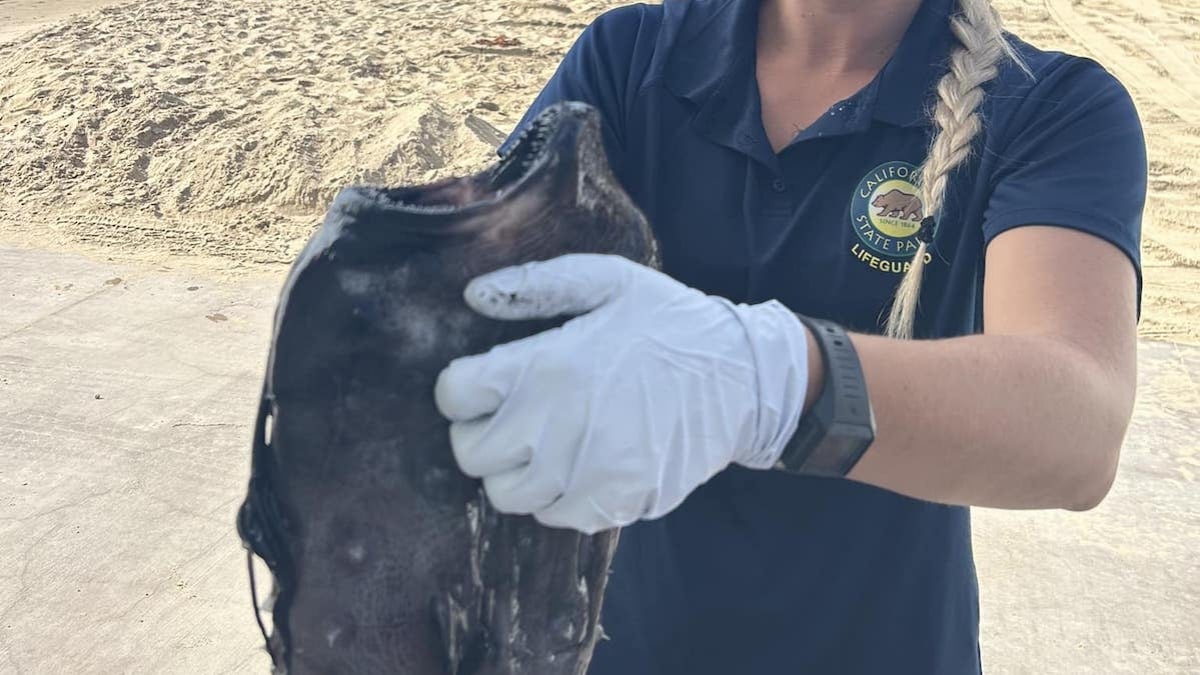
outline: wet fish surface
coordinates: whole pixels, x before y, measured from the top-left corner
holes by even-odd
[[[494,321],[471,311],[461,294],[472,277],[506,266],[577,252],[616,254],[657,267],[657,248],[644,218],[613,178],[602,147],[598,114],[583,103],[553,105],[531,123],[507,155],[478,175],[407,188],[349,187],[341,192],[292,268],[281,292],[256,428],[248,489],[236,525],[248,552],[252,585],[255,555],[271,570],[270,621],[259,620],[276,673],[383,673],[409,675],[583,675],[598,637],[601,603],[618,531],[588,535],[540,526],[532,517],[499,514],[489,504],[479,482],[459,472],[449,445],[448,423],[437,411],[433,397],[435,377],[451,360],[558,325],[563,321]]]

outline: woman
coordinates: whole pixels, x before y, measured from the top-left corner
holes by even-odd
[[[647,215],[661,243],[664,273],[601,256],[572,256],[486,275],[468,287],[467,298],[478,310],[503,319],[578,313],[565,327],[452,363],[435,391],[463,471],[480,477],[497,508],[585,532],[626,524],[610,580],[593,675],[980,673],[977,591],[967,506],[1086,510],[1101,502],[1113,479],[1135,391],[1135,337],[1140,294],[1139,239],[1147,170],[1140,120],[1124,88],[1094,62],[1039,50],[1006,34],[988,0],[668,0],[665,6],[630,6],[603,15],[583,33],[525,118],[562,99],[588,102],[602,113],[606,148],[617,177]]]

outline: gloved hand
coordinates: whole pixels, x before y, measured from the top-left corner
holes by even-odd
[[[798,424],[808,384],[807,337],[800,321],[779,302],[741,306],[691,289],[661,273],[618,256],[571,254],[553,260],[504,269],[476,278],[466,287],[465,300],[474,310],[496,319],[526,319],[578,314],[560,327],[452,362],[439,376],[435,391],[437,407],[451,422],[451,442],[457,462],[466,474],[481,478],[491,503],[502,512],[534,515],[542,524],[590,533],[665,515],[701,484],[733,462],[756,469],[772,467]]]

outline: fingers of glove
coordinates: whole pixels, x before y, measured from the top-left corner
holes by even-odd
[[[472,309],[491,318],[511,320],[545,318],[586,313],[604,304],[619,291],[633,262],[619,256],[596,254],[567,254],[554,259],[505,268],[476,278],[469,283],[464,292],[464,299]]]
[[[501,512],[516,514],[530,514],[549,506],[561,496],[563,481],[561,476],[557,475],[552,466],[544,466],[540,463],[530,463],[511,470],[486,476],[483,480],[486,493],[493,506]]]
[[[630,494],[617,499],[600,500],[593,496],[584,494],[567,494],[550,505],[534,513],[534,517],[542,524],[551,527],[573,529],[590,535],[600,531],[626,526],[646,516],[645,504],[653,500],[650,495],[631,498]],[[619,505],[603,504],[603,502],[619,502]]]
[[[548,527],[574,530],[589,535],[593,535],[599,532],[622,526],[607,519],[606,515],[596,510],[589,504],[573,500],[567,501],[561,498],[551,506],[533,513],[534,518],[543,525]]]
[[[440,413],[451,421],[465,421],[494,413],[508,396],[541,344],[547,339],[547,332],[494,347],[486,353],[462,357],[454,360],[439,373],[435,386],[435,403]]]
[[[463,472],[474,477],[485,478],[512,471],[529,469],[517,497],[536,504],[531,510],[547,505],[562,492],[589,425],[587,397],[578,388],[565,390],[535,377],[526,378],[523,390],[514,392],[494,414],[480,418],[452,424],[450,431],[451,446],[456,460]],[[514,475],[497,484],[503,491],[517,484]]]
[[[500,380],[490,383],[482,383],[476,374],[482,369],[479,364],[464,359],[454,361],[439,373],[435,386],[435,404],[442,415],[452,421],[465,421],[475,419],[492,413],[500,406],[508,390],[506,381]]]
[[[493,415],[451,424],[450,429],[451,446],[455,459],[463,473],[476,478],[483,478],[516,470],[529,463],[533,455],[533,449],[529,442],[522,442],[504,438],[503,430],[497,432],[496,425],[497,420]]]

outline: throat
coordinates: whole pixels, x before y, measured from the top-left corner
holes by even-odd
[[[922,0],[763,0],[759,10],[756,44],[756,73],[762,105],[763,125],[776,153],[795,139],[797,129],[808,129],[835,104],[854,95],[874,78],[896,51]]]
[[[762,113],[762,123],[774,151],[778,153],[798,136],[817,122],[836,104],[855,95],[874,78],[875,73],[869,72],[848,75],[837,78],[805,77],[801,75],[788,76],[788,72],[775,73],[760,65],[758,72],[758,83]]]
[[[759,56],[776,55],[801,65],[828,71],[877,70],[890,56],[900,42],[923,0],[763,0],[759,7],[757,45]]]

